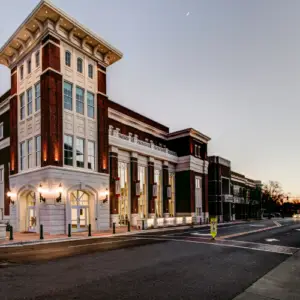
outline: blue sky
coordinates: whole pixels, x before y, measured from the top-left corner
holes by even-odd
[[[54,4],[115,46],[124,53],[124,58],[109,69],[108,82],[108,95],[112,99],[169,126],[171,130],[175,130],[192,127],[210,136],[209,153],[219,155],[231,160],[233,169],[253,179],[269,180],[279,180],[287,193],[300,195],[299,179],[300,159],[299,117],[300,105],[300,59],[300,1],[256,0],[241,1],[237,0],[109,0],[53,0]],[[0,45],[4,43],[30,12],[38,2],[37,0],[1,0]],[[9,88],[9,71],[0,65],[0,94]]]

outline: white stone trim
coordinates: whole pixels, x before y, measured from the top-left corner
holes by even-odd
[[[176,172],[184,171],[189,170],[194,171],[201,174],[208,174],[208,167],[209,163],[200,159],[193,157],[195,156],[187,155],[189,156],[179,157],[178,159],[178,163],[176,167]]]
[[[1,141],[0,142],[0,151],[2,149],[10,146],[10,137],[9,137],[5,139]]]

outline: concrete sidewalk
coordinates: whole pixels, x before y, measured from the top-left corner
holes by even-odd
[[[149,233],[177,231],[191,229],[191,225],[185,225],[187,226],[168,227],[156,228],[158,229],[137,230],[136,227],[132,227],[130,232],[127,231],[127,227],[120,227],[116,229],[116,233],[112,235],[112,230],[105,231],[99,232],[92,232],[92,236],[88,237],[88,232],[72,233],[72,237],[67,237],[67,235],[54,235],[44,234],[44,240],[39,240],[39,234],[33,233],[14,233],[14,240],[10,241],[9,238],[9,233],[7,233],[7,239],[0,241],[0,248],[31,245],[56,243],[81,240],[88,239],[103,238],[121,236],[135,235],[141,233]],[[231,222],[221,223],[217,226],[221,226],[233,224],[241,224],[246,222],[244,221],[235,221]],[[193,225],[194,229],[209,227],[211,224],[204,224],[202,225]]]
[[[233,299],[234,300],[296,300],[300,299],[300,251],[299,251],[261,278],[252,285],[241,294]]]

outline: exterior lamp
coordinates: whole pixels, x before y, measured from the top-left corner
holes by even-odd
[[[43,191],[42,186],[42,185],[41,183],[38,188],[38,189],[40,200],[41,203],[43,200],[44,204],[46,199],[42,196]]]
[[[104,193],[105,198],[103,199],[102,200],[103,203],[106,203],[108,201],[108,197],[109,193],[107,188]]]
[[[16,196],[16,194],[11,192],[12,191],[8,190],[7,195],[8,199],[9,197],[9,202],[14,205],[15,201],[14,202],[11,198]]]
[[[58,188],[57,191],[59,194],[60,195],[56,198],[56,202],[61,202],[63,189],[61,183],[60,183]]]

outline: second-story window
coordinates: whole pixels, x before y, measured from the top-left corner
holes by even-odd
[[[32,152],[33,140],[31,139],[30,138],[27,142],[27,153],[28,161],[27,159],[28,165],[28,169],[32,168],[33,165],[32,160]]]
[[[20,68],[20,80],[23,80],[24,76],[24,68],[23,64]]]
[[[27,73],[30,74],[31,72],[31,59],[28,59],[27,64]]]
[[[35,110],[36,112],[40,110],[40,83],[37,83],[35,86]]]
[[[84,90],[82,88],[76,87],[76,112],[82,114],[84,114]]]
[[[25,117],[25,95],[24,93],[20,95],[20,120],[23,120]]]
[[[88,66],[88,74],[89,78],[93,79],[93,67],[90,63]]]
[[[71,67],[71,53],[68,51],[66,51],[65,54],[65,65]]]
[[[31,88],[27,90],[27,116],[28,116],[32,114],[32,88]]]
[[[88,141],[88,168],[92,170],[95,170],[95,143],[91,141]]]
[[[77,71],[81,73],[83,73],[83,60],[81,58],[77,58]]]
[[[36,166],[40,166],[41,164],[41,136],[36,136],[35,139],[35,164]]]
[[[23,170],[24,170],[25,164],[25,142],[22,142],[20,145],[20,169]]]
[[[72,103],[73,99],[72,94],[72,84],[68,83],[69,82],[64,82],[64,109],[72,110]]]
[[[36,67],[39,67],[40,63],[40,51],[38,50],[35,55],[36,63]]]
[[[73,137],[68,135],[64,135],[64,164],[66,165],[73,166]]]
[[[87,92],[87,97],[88,113],[88,117],[93,118],[94,118],[94,109],[95,111],[94,102],[94,94],[93,94],[89,92]]]
[[[76,166],[79,167],[83,168],[84,166],[84,140],[80,138],[77,138],[76,141]]]

